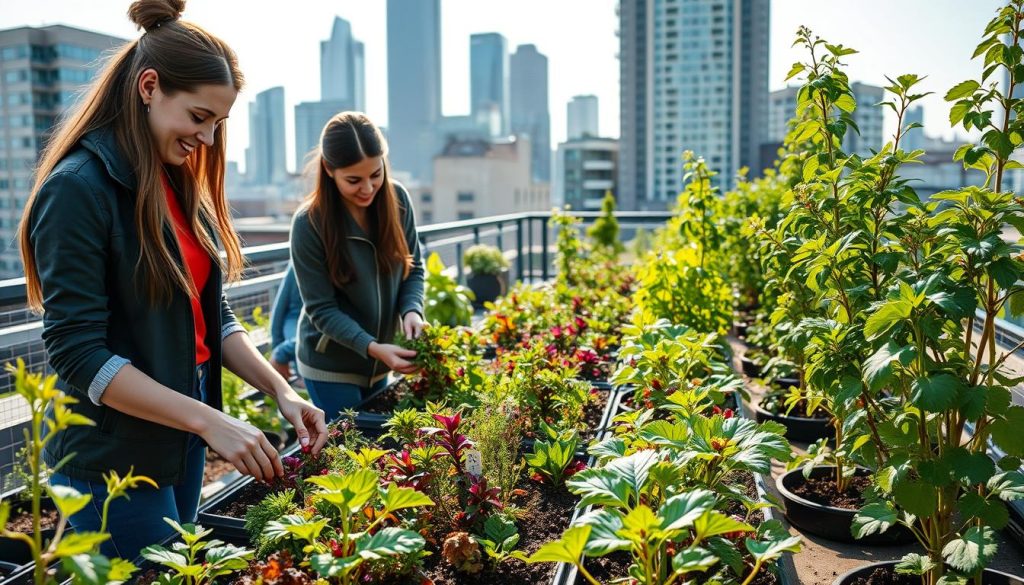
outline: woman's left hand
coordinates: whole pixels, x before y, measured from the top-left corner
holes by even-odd
[[[281,415],[292,424],[296,431],[299,442],[302,447],[309,447],[312,453],[316,456],[327,441],[328,435],[324,411],[303,399],[289,387],[287,391],[278,393],[276,398]]]
[[[426,325],[419,313],[415,311],[410,311],[405,314],[402,319],[402,327],[404,335],[408,339],[415,339],[421,334]]]

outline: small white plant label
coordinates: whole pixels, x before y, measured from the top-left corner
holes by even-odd
[[[482,460],[480,451],[476,450],[470,450],[466,452],[466,471],[471,474],[477,476],[482,476]]]

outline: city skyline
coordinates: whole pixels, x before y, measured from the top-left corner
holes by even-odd
[[[786,86],[782,79],[792,62],[802,56],[789,46],[797,25],[804,24],[830,41],[854,47],[862,52],[847,58],[851,80],[880,85],[885,83],[884,76],[912,72],[928,76],[924,89],[935,93],[924,100],[926,132],[931,135],[952,135],[947,122],[948,108],[941,97],[952,85],[975,74],[979,66],[967,59],[978,39],[951,32],[980,30],[999,4],[994,0],[978,0],[969,11],[959,10],[956,0],[909,0],[893,6],[880,0],[865,0],[864,9],[847,13],[834,4],[773,0],[771,15],[770,90]],[[566,139],[566,104],[577,94],[595,94],[601,102],[600,125],[603,136],[620,135],[615,0],[565,0],[555,3],[528,0],[515,4],[442,0],[442,114],[452,116],[469,114],[469,38],[473,33],[498,32],[507,38],[510,52],[518,45],[533,44],[551,60],[550,110],[553,146]],[[353,35],[366,44],[367,114],[384,127],[388,121],[386,69],[386,3],[301,1],[303,10],[276,11],[265,19],[272,31],[257,24],[278,5],[261,0],[244,4],[251,13],[240,19],[237,1],[190,0],[184,15],[226,39],[237,51],[249,83],[234,107],[228,149],[229,159],[242,162],[248,142],[248,103],[261,91],[280,85],[286,88],[287,152],[294,153],[294,105],[319,99],[320,43],[329,38],[335,15],[352,22]],[[130,39],[139,35],[124,16],[127,0],[98,0],[85,6],[72,0],[55,0],[34,4],[21,3],[0,13],[0,28],[63,24]],[[572,27],[572,36],[564,33],[573,16],[586,24]],[[280,46],[289,48],[288,55],[281,55]],[[912,18],[916,26],[904,26]]]

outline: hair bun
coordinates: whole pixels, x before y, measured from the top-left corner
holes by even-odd
[[[149,32],[165,23],[178,20],[185,8],[185,0],[136,0],[129,6],[128,13],[129,19],[139,28]]]

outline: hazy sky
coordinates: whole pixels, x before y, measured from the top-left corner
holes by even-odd
[[[850,79],[882,84],[885,76],[911,72],[928,76],[923,89],[937,93],[926,100],[925,124],[927,133],[949,135],[948,108],[941,97],[951,85],[979,75],[980,63],[968,61],[986,23],[1003,2],[987,0],[773,0],[771,18],[771,89],[783,87],[783,78],[793,61],[804,58],[797,49],[790,47],[796,28],[803,23],[831,42],[857,48],[861,53],[848,57]],[[382,126],[387,124],[386,51],[386,0],[291,0],[284,2],[265,0],[189,0],[184,16],[225,39],[237,52],[248,84],[232,111],[229,138],[229,158],[241,161],[248,141],[247,110],[253,94],[276,85],[285,86],[288,153],[293,149],[293,105],[299,102],[319,99],[319,42],[327,37],[335,14],[351,21],[355,37],[366,44],[367,114]],[[600,133],[618,136],[619,92],[616,0],[442,0],[443,111],[447,116],[469,113],[469,35],[478,32],[501,32],[508,40],[510,52],[519,44],[534,43],[549,59],[549,86],[553,144],[566,138],[566,103],[576,94],[596,94],[600,100]],[[128,38],[138,35],[126,16],[127,0],[0,0],[0,28],[61,23]]]

